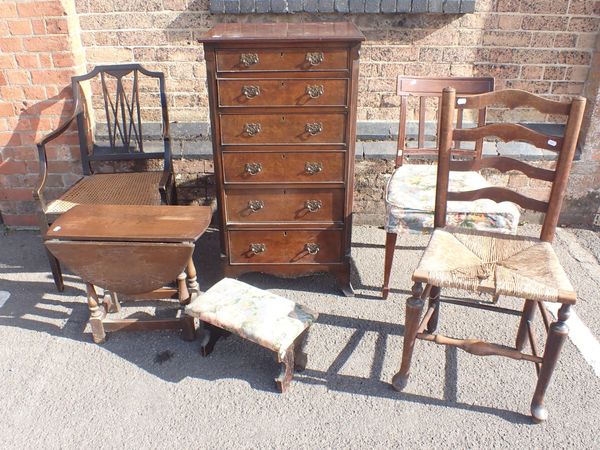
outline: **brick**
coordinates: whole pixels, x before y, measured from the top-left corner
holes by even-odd
[[[0,189],[0,201],[7,201],[5,200],[14,201],[29,201],[33,200],[32,193],[32,189],[22,188],[18,188],[12,187],[14,188],[5,189],[7,188]]]
[[[571,17],[569,23],[568,27],[568,31],[583,32],[597,32],[599,27],[600,22],[600,18],[596,17]]]
[[[12,161],[4,161],[0,166],[0,174],[6,175],[21,174],[27,173],[27,166],[25,162],[21,161]]]
[[[303,0],[304,10],[305,12],[314,13],[318,12],[319,2],[319,0]]]
[[[42,19],[32,19],[31,21],[33,32],[36,35],[44,35],[46,34],[46,30],[45,21]]]
[[[428,12],[433,13],[439,13],[443,12],[443,0],[429,0],[428,3]]]
[[[0,69],[8,69],[15,68],[16,66],[15,59],[12,55],[6,54],[0,54]]]
[[[523,15],[500,15],[498,18],[498,28],[504,30],[520,30],[523,19]]]
[[[63,7],[59,1],[37,1],[29,3],[23,3],[17,4],[17,10],[20,17],[32,17],[55,16],[61,16],[66,14]]]
[[[240,7],[239,0],[224,0],[224,9],[225,13],[239,13],[240,11]]]
[[[4,100],[20,100],[24,99],[23,89],[21,87],[7,86],[0,86],[0,97]]]
[[[541,15],[539,16],[528,16],[524,17],[522,24],[522,28],[525,30],[558,31],[566,31],[568,26],[568,22],[569,18],[561,16],[551,16]]]
[[[531,39],[530,46],[538,48],[554,48],[555,33],[545,33],[534,32]]]
[[[0,102],[0,116],[4,116],[4,117],[8,116],[12,116],[14,113],[14,108],[11,103],[4,102]]]
[[[9,31],[13,35],[28,35],[32,34],[32,28],[31,21],[26,19],[21,19],[17,20],[12,20],[7,22]]]
[[[7,53],[18,52],[22,51],[23,47],[23,40],[20,38],[11,37],[9,38],[0,38],[0,50]]]
[[[463,13],[474,13],[475,11],[475,7],[476,3],[475,0],[461,0],[460,8],[460,12]]]
[[[334,5],[334,0],[319,0],[319,4],[318,8],[320,13],[331,13],[335,12]]]
[[[34,54],[22,54],[18,55],[14,55],[18,66],[22,68],[36,68],[40,67],[38,56]]]
[[[365,0],[349,0],[349,8],[350,12],[355,13],[363,13],[365,10]]]
[[[287,12],[287,0],[271,0],[271,12],[280,14],[283,13]]]
[[[255,4],[256,12],[259,13],[268,13],[270,10],[270,0],[255,0]]]
[[[51,18],[49,19],[45,19],[46,30],[48,34],[68,34],[68,20],[61,18]]]
[[[0,9],[0,18],[10,18],[17,17],[17,11],[16,7],[15,2],[3,2],[2,6]]]
[[[533,1],[525,1],[521,2],[520,11],[521,13],[532,14],[563,14],[567,13],[568,2],[552,0],[537,0]]]
[[[574,51],[564,50],[559,52],[558,58],[557,62],[561,64],[576,65],[589,65],[591,60],[591,53],[584,51]]]
[[[349,0],[335,0],[334,7],[335,7],[335,11],[341,13],[347,13],[350,11],[349,6]]]
[[[6,75],[8,83],[12,85],[29,85],[30,81],[29,72],[21,70],[15,70],[13,71],[6,71]]]
[[[224,13],[224,0],[210,0],[209,5],[210,3],[210,12],[213,13]]]
[[[396,12],[396,0],[381,0],[381,4],[380,8],[382,13],[392,13]]]
[[[240,12],[243,13],[249,13],[254,12],[255,8],[255,4],[254,0],[240,0]],[[212,0],[210,3],[212,4]]]
[[[364,11],[367,13],[379,13],[380,11],[380,0],[366,0],[365,3]]]
[[[428,0],[413,0],[412,2],[412,6],[411,11],[414,13],[424,13],[428,11]]]
[[[31,72],[31,78],[32,84],[37,84],[41,85],[48,84],[54,84],[63,85],[70,84],[73,73],[72,70],[56,69],[54,70],[35,70]]]
[[[574,33],[558,33],[555,37],[554,43],[554,47],[565,48],[572,48],[576,47],[578,40],[578,35]]]
[[[556,66],[546,66],[544,69],[543,79],[548,80],[564,80],[566,73],[566,67]]]
[[[543,75],[544,68],[541,66],[523,66],[521,70],[521,74],[520,78],[528,80],[534,80],[541,79]],[[513,77],[516,78],[518,77]]]
[[[65,37],[61,37],[46,36],[42,37],[38,37],[24,38],[23,43],[25,50],[33,52],[45,52],[64,51],[69,49],[69,40]]]
[[[490,46],[513,47],[528,47],[531,41],[532,34],[530,32],[518,31],[485,31],[483,34],[483,45]]]
[[[444,0],[443,3],[443,12],[446,13],[452,14],[459,13],[460,11],[460,0]]]

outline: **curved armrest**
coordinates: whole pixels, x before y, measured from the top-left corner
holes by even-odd
[[[75,112],[63,123],[55,130],[50,133],[39,142],[37,144],[39,163],[39,174],[38,181],[33,191],[33,197],[39,201],[44,212],[46,209],[46,203],[43,196],[43,190],[46,182],[48,167],[48,162],[45,147],[47,143],[52,141],[65,132],[80,112],[77,107]]]

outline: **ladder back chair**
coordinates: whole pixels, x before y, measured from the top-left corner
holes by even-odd
[[[435,203],[436,165],[427,163],[424,159],[435,160],[438,152],[440,101],[442,90],[447,86],[453,87],[461,95],[486,93],[494,90],[494,79],[490,77],[470,78],[466,77],[454,78],[441,77],[433,78],[421,78],[398,76],[397,93],[401,97],[396,166],[387,186],[385,195],[386,213],[385,225],[386,235],[384,277],[382,297],[387,298],[396,242],[398,233],[416,232],[420,233],[432,231]],[[448,223],[483,230],[498,230],[508,233],[515,233],[521,214],[516,206],[508,202],[497,204],[487,199],[476,202],[452,202],[448,210]],[[452,175],[450,182],[455,190],[472,190],[490,185],[481,174],[473,170]],[[470,148],[461,141],[455,141],[451,153],[452,159],[481,159],[484,141],[478,138]],[[465,117],[463,110],[457,110],[456,125],[460,129],[468,121],[481,127],[486,121],[486,108],[482,108]],[[421,164],[404,164],[405,160],[411,162],[420,160]],[[413,115],[416,122],[408,121]]]
[[[416,338],[460,348],[475,355],[497,355],[535,363],[538,378],[531,406],[532,419],[537,423],[547,419],[544,397],[568,329],[566,322],[576,301],[576,294],[551,245],[555,232],[580,129],[586,101],[580,96],[569,102],[552,101],[520,90],[507,90],[471,96],[457,96],[455,89],[447,88],[443,92],[435,213],[435,229],[419,264],[412,276],[414,284],[406,306],[405,332],[401,368],[391,381],[396,390],[404,389],[409,378],[411,360]],[[454,227],[447,224],[446,211],[448,200],[471,201],[486,197],[498,202],[508,200],[528,209],[545,213],[540,238],[512,235]],[[472,339],[458,339],[435,333],[438,324],[440,301],[520,316],[514,347]],[[456,109],[481,108],[499,103],[509,108],[528,107],[546,114],[567,116],[564,136],[545,135],[515,123],[497,123],[471,129],[456,129],[451,121]],[[488,136],[497,137],[506,142],[515,140],[528,142],[540,148],[557,152],[556,170],[543,169],[506,157],[487,157],[470,161],[451,161],[452,140],[476,140]],[[551,185],[549,201],[533,199],[505,188],[487,187],[466,192],[449,192],[449,172],[454,171],[467,171],[486,167],[505,172],[511,170],[519,171],[531,178],[546,181]],[[440,288],[452,288],[491,296],[491,301],[440,298]],[[547,333],[545,348],[542,353],[532,326],[536,308],[540,311]],[[499,296],[517,297],[524,300],[523,311],[499,307]],[[560,304],[556,320],[553,324],[544,302],[556,302]],[[428,299],[428,308],[420,321],[425,299]],[[531,352],[523,352],[528,340]]]
[[[72,77],[72,88],[74,99],[74,113],[54,131],[45,137],[37,144],[39,159],[39,180],[33,193],[39,204],[38,213],[41,231],[44,236],[50,225],[62,214],[78,204],[155,205],[176,203],[164,74],[148,70],[138,64],[96,66],[90,73]],[[76,121],[83,177],[56,199],[48,201],[45,196],[49,168],[46,146],[67,131]],[[56,258],[47,252],[54,281],[59,291],[64,291],[64,286],[60,264]],[[152,140],[151,121],[156,123],[156,138]],[[104,123],[100,126],[96,116],[103,116]],[[104,133],[101,138],[97,136],[98,128]]]

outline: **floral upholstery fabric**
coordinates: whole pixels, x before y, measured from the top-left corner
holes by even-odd
[[[386,190],[386,217],[385,228],[387,233],[423,233],[430,232],[433,228],[437,169],[436,165],[413,165],[402,165],[393,173]],[[517,206],[510,202],[497,203],[486,198],[470,202],[454,201],[448,202],[447,213],[447,226],[457,226],[470,228],[482,231],[491,231],[515,234],[520,217],[520,212]],[[449,191],[467,191],[491,186],[478,172],[455,172],[450,172]]]
[[[242,337],[274,351],[282,358],[295,339],[317,319],[318,314],[290,300],[231,278],[224,278],[196,299],[186,307],[186,314],[236,334]]]

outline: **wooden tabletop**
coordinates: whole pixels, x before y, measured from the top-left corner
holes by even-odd
[[[303,41],[364,41],[365,37],[352,22],[322,22],[320,23],[224,23],[216,25],[200,38],[198,42],[209,43],[216,43],[224,41],[248,42],[280,40]]]
[[[152,242],[174,242],[195,241],[202,235],[209,225],[212,217],[212,209],[207,206],[146,206],[114,205],[78,205],[61,215],[50,227],[44,239],[91,240],[103,241]]]

